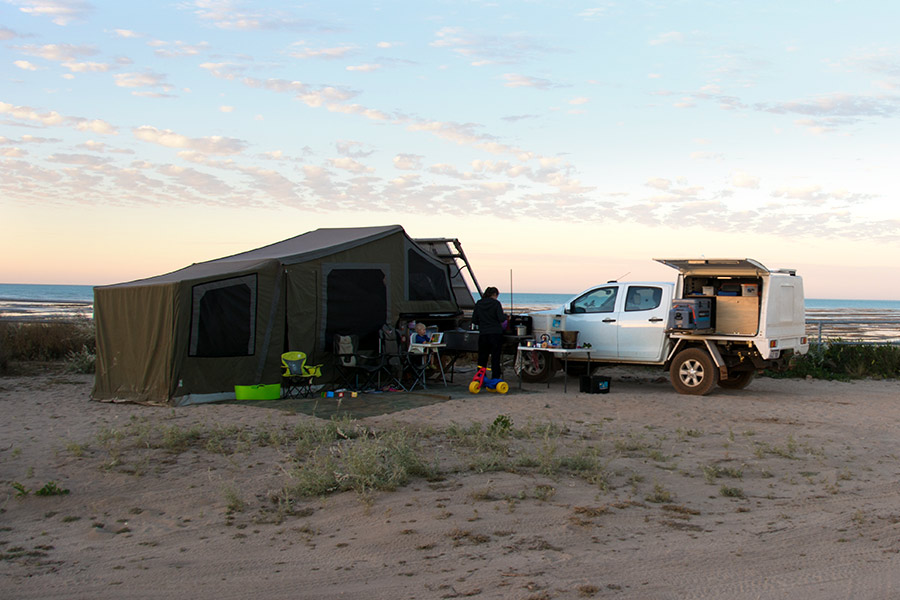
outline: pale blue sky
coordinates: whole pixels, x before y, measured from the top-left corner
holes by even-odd
[[[811,297],[899,298],[900,204],[896,201],[900,102],[900,5],[882,2],[259,2],[200,0],[140,3],[87,0],[0,0],[0,204],[4,233],[1,250],[0,281],[100,284],[149,276],[323,227],[401,223],[413,237],[460,237],[483,283],[507,282],[512,268],[520,291],[572,292],[616,276],[670,279],[672,274],[649,259],[662,256],[749,256],[773,267],[798,267]]]

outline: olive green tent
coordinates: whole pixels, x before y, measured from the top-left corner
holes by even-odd
[[[448,266],[416,244],[399,225],[359,228],[320,229],[248,252],[193,265],[162,276],[94,288],[94,316],[97,340],[97,361],[93,399],[105,401],[132,401],[178,405],[234,399],[234,386],[280,382],[280,355],[287,350],[305,351],[313,361],[329,363],[335,334],[359,334],[361,347],[375,348],[380,325],[396,322],[401,316],[454,316],[460,312],[451,290]]]

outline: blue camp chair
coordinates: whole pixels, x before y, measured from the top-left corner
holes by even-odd
[[[306,365],[307,355],[303,352],[293,351],[282,354],[281,359],[283,368],[282,379],[282,398],[311,397],[312,389],[315,377],[322,377],[322,364]]]

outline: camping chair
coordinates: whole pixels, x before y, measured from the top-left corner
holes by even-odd
[[[381,370],[381,360],[377,358],[361,354],[358,349],[358,336],[353,334],[349,335],[335,334],[334,343],[335,374],[338,380],[334,387],[342,387],[356,391],[361,391],[372,387]],[[360,374],[364,379],[360,384]]]
[[[401,339],[400,332],[386,323],[379,331],[379,343],[381,351],[381,370],[379,376],[379,383],[380,387],[390,386],[405,390],[402,380],[404,361],[401,349]],[[381,375],[385,376],[383,381]]]
[[[312,387],[314,378],[322,376],[321,365],[306,365],[307,356],[304,352],[292,351],[281,355],[283,369],[282,380],[282,398],[310,397],[312,393]]]

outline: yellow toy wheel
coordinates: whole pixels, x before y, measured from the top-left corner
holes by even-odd
[[[480,392],[481,386],[479,382],[477,381],[473,381],[469,384],[469,388],[470,393],[477,394]]]
[[[509,386],[507,382],[503,381],[502,381],[498,383],[496,387],[496,391],[501,394],[505,394],[509,391]]]

